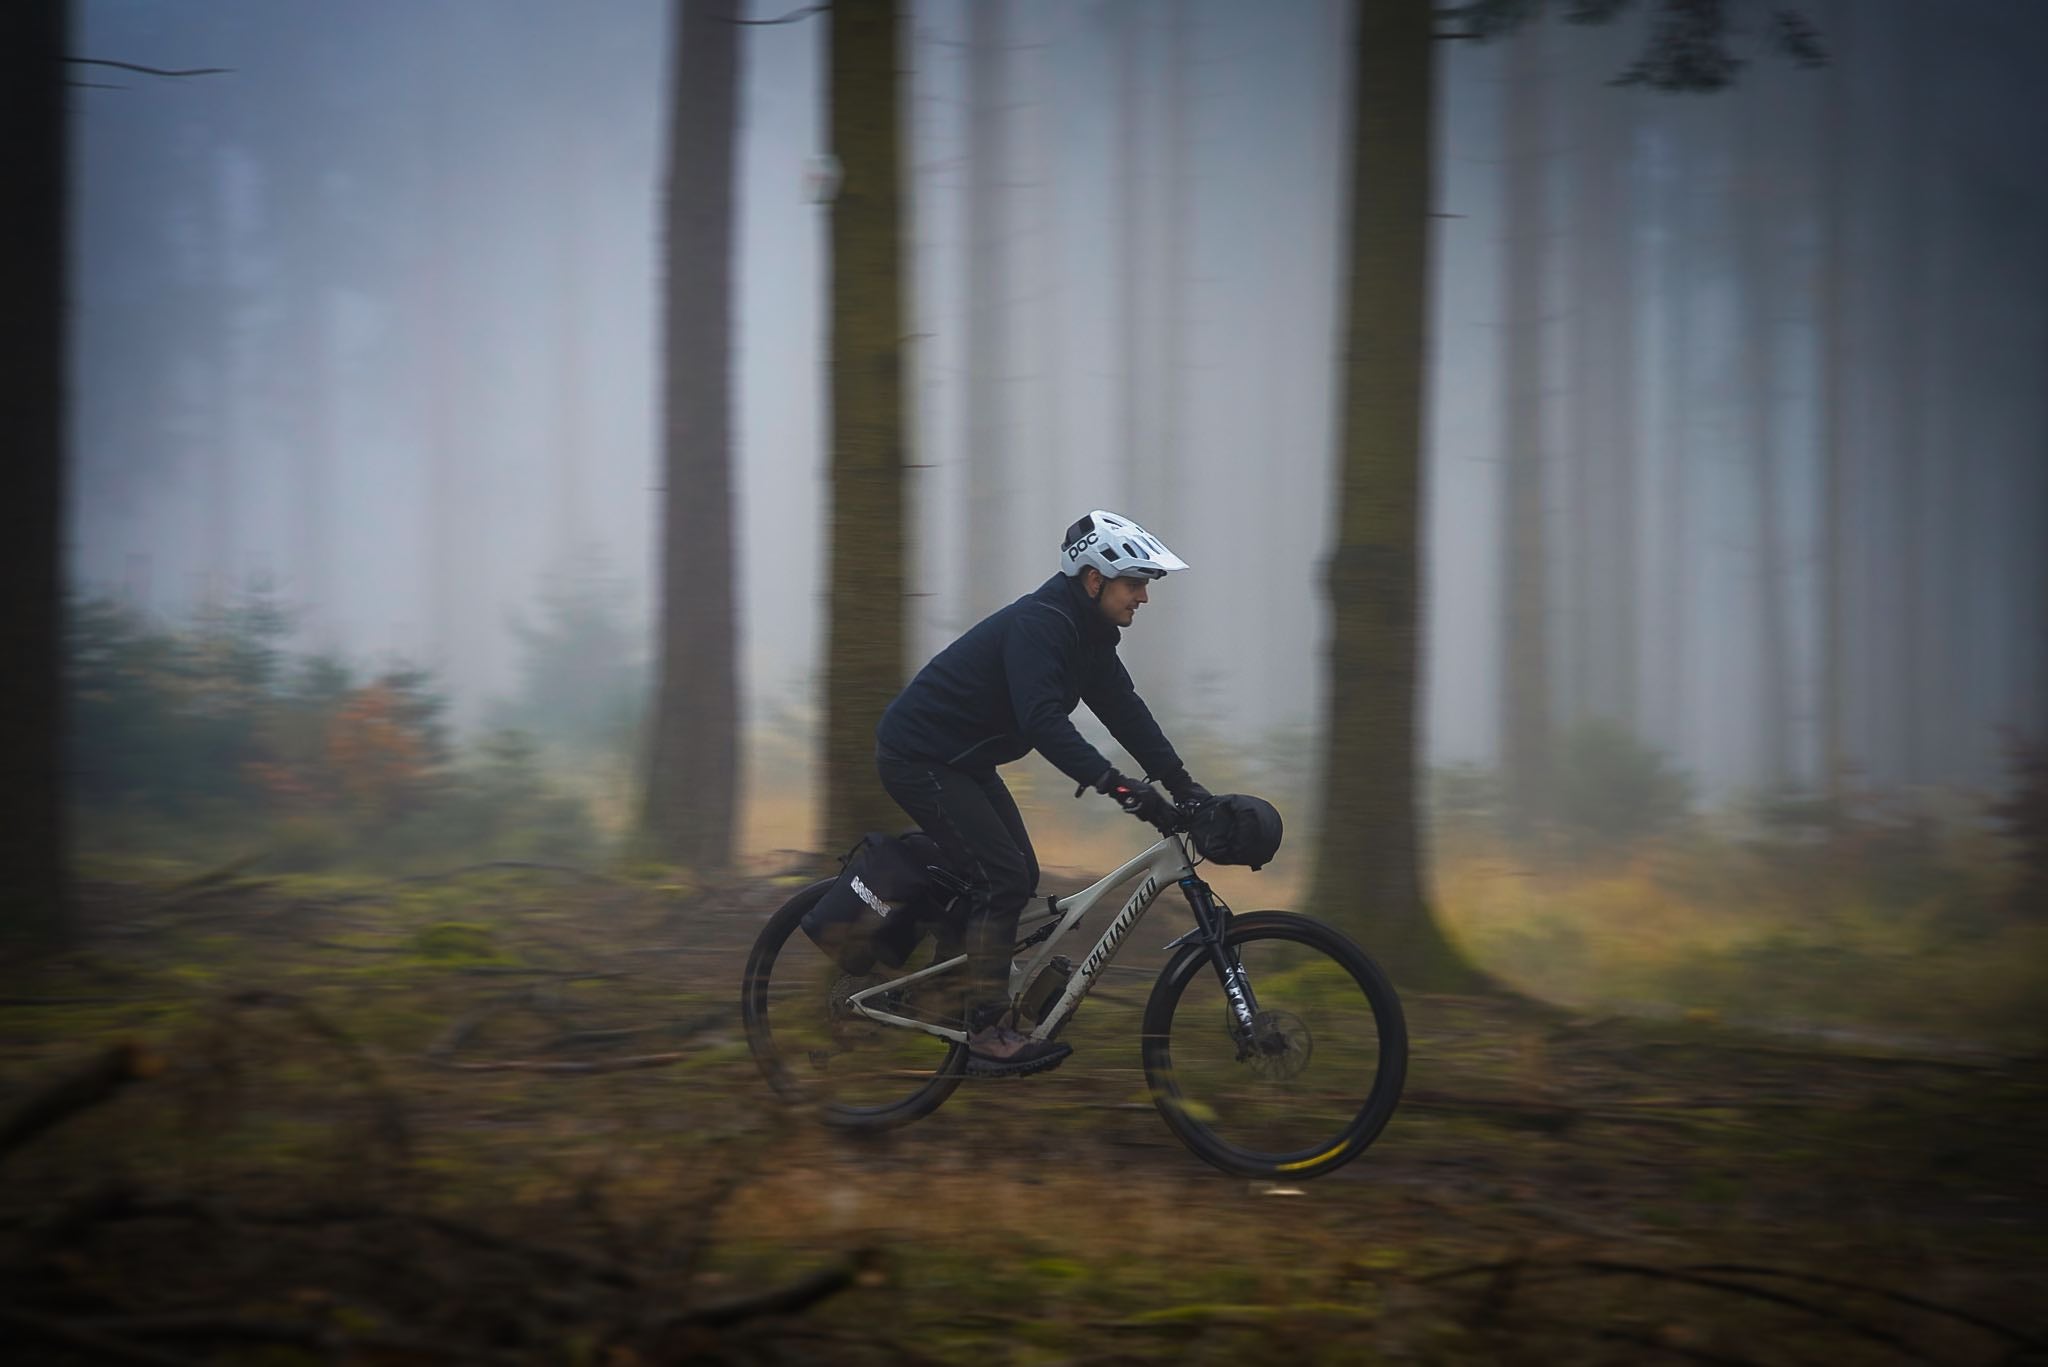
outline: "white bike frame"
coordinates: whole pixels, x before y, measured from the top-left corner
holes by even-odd
[[[1030,1036],[1042,1040],[1073,1011],[1162,888],[1195,876],[1183,835],[1168,835],[1084,890],[1070,896],[1051,899],[1059,921],[1020,970],[1013,958],[1009,987],[1012,1000],[1035,976],[1063,937],[1110,890],[1141,873],[1145,875],[1089,954],[1075,969],[1059,1001],[1045,1012]],[[868,1003],[868,999],[948,971],[967,961],[963,954],[852,994],[847,1000],[852,1009],[876,1022],[923,1031],[962,1044],[967,1039],[965,1030],[894,1014]]]

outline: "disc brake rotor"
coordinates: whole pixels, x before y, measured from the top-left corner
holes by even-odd
[[[1308,1027],[1298,1016],[1284,1011],[1262,1010],[1253,1018],[1253,1032],[1244,1060],[1256,1076],[1269,1081],[1285,1081],[1298,1076],[1307,1066],[1313,1051],[1313,1040]]]

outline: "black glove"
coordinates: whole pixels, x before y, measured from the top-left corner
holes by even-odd
[[[1178,805],[1184,808],[1191,809],[1211,800],[1213,795],[1203,786],[1190,777],[1186,768],[1182,767],[1164,776],[1161,780]]]
[[[1149,784],[1130,779],[1111,768],[1095,784],[1098,791],[1112,797],[1123,811],[1158,828],[1163,834],[1174,830],[1176,814],[1173,807],[1160,792]]]

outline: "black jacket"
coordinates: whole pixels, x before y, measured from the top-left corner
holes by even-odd
[[[1183,766],[1152,717],[1115,652],[1121,633],[1084,594],[1079,577],[1055,575],[1039,588],[985,618],[931,660],[887,708],[875,732],[880,746],[904,756],[971,770],[991,769],[1036,750],[1078,783],[1094,783],[1113,765],[1080,735],[1068,718],[1078,702],[1085,702],[1147,774],[1162,778]]]

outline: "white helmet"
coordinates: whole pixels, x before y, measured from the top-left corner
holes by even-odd
[[[1085,567],[1093,567],[1108,579],[1123,576],[1158,578],[1170,572],[1190,568],[1186,563],[1134,521],[1117,514],[1097,509],[1072,524],[1065,533],[1061,559],[1061,572],[1070,577],[1078,576]]]

